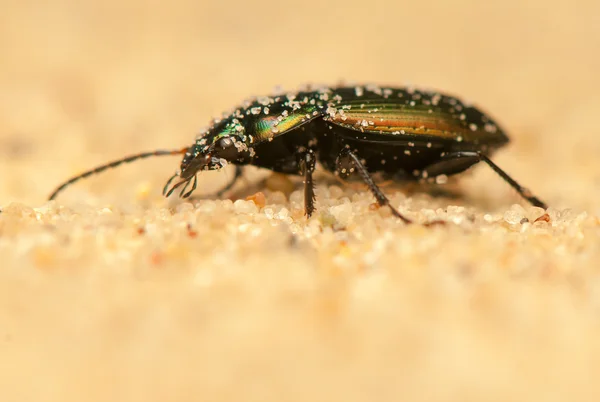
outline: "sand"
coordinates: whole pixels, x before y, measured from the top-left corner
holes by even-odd
[[[476,1],[360,3],[200,2],[176,0],[164,5],[135,0],[98,2],[60,1],[37,5],[4,1],[0,15],[0,296],[0,400],[5,401],[505,401],[594,401],[600,399],[600,386],[594,375],[600,364],[600,126],[597,118],[600,107],[600,6],[597,1],[561,2],[508,0],[494,3]],[[309,221],[303,216],[301,180],[286,181],[257,169],[248,169],[244,180],[220,200],[209,195],[233,173],[229,171],[202,174],[196,200],[163,199],[160,189],[178,166],[178,157],[165,157],[129,165],[74,185],[53,202],[44,201],[57,184],[78,172],[129,153],[189,145],[201,127],[248,96],[270,92],[278,84],[290,90],[305,82],[334,83],[341,79],[395,85],[411,84],[441,89],[473,101],[500,121],[513,140],[493,160],[550,205],[548,220],[533,222],[546,211],[526,205],[507,184],[482,165],[442,188],[395,185],[384,188],[396,208],[417,221],[446,220],[446,226],[403,225],[385,209],[372,208],[373,198],[365,189],[343,186],[323,173],[317,175],[317,212]]]

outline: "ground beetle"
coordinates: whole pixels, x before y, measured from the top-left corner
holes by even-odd
[[[345,179],[356,174],[366,183],[380,206],[388,206],[394,215],[407,223],[412,222],[396,210],[374,181],[371,173],[379,173],[388,178],[415,180],[459,173],[481,161],[486,163],[532,205],[546,209],[546,205],[519,184],[489,159],[491,153],[508,142],[508,138],[503,131],[488,115],[454,97],[437,92],[405,88],[385,88],[368,85],[314,88],[309,87],[294,93],[253,98],[221,119],[214,120],[209,128],[203,131],[189,148],[173,150],[160,150],[134,155],[103,165],[72,178],[56,189],[49,198],[53,199],[67,186],[81,179],[127,162],[152,156],[184,154],[180,170],[169,179],[163,190],[164,195],[169,196],[178,188],[183,187],[179,196],[186,198],[196,189],[198,172],[202,170],[218,170],[230,163],[236,165],[235,176],[218,194],[230,189],[243,172],[241,166],[249,164],[286,174],[303,175],[305,212],[308,217],[313,213],[315,199],[312,175],[317,161],[327,170]]]

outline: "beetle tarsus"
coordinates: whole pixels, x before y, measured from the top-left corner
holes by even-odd
[[[409,224],[413,222],[401,214],[392,206],[389,200],[376,184],[368,172],[366,168],[355,154],[347,148],[341,151],[340,157],[346,156],[350,158],[358,172],[368,186],[380,206],[385,206],[389,207],[393,215],[400,219],[405,223]]]

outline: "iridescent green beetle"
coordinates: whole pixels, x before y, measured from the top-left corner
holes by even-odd
[[[308,217],[314,212],[313,172],[317,161],[327,170],[345,179],[356,174],[366,183],[380,205],[389,207],[394,215],[407,223],[411,222],[394,208],[372,178],[371,173],[381,173],[385,176],[405,180],[415,180],[459,173],[481,161],[486,163],[532,205],[546,209],[546,205],[519,184],[489,159],[491,153],[508,142],[508,138],[503,131],[488,115],[456,98],[436,92],[404,88],[384,88],[368,85],[347,87],[306,88],[298,92],[255,98],[218,120],[198,136],[195,142],[188,148],[173,150],[160,150],[134,155],[103,165],[72,178],[57,188],[49,198],[53,199],[67,186],[76,181],[120,164],[151,156],[184,154],[179,170],[165,185],[163,192],[167,197],[181,187],[180,197],[187,197],[197,188],[197,175],[199,171],[220,169],[230,163],[236,165],[236,175],[219,193],[232,187],[241,174],[243,165],[254,165],[285,174],[303,175],[304,179],[305,212]]]

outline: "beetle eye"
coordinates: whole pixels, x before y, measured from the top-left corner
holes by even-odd
[[[228,161],[235,161],[239,156],[239,152],[235,145],[234,140],[228,137],[226,137],[217,141],[215,145],[215,157],[222,158]]]

